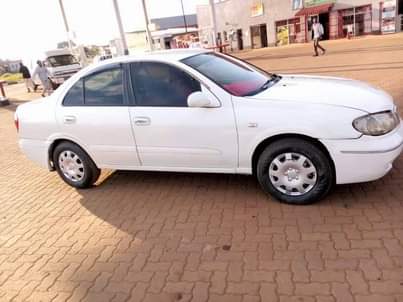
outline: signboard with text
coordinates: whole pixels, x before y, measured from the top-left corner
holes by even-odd
[[[255,17],[260,16],[264,14],[264,9],[263,2],[261,1],[255,1],[252,6],[251,9],[251,17]]]
[[[304,0],[304,7],[308,7],[320,5],[322,4],[333,3],[336,1],[332,0]]]

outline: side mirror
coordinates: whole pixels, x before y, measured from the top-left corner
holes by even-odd
[[[218,101],[214,100],[210,100],[210,98],[205,94],[202,92],[198,91],[189,95],[187,100],[188,104],[189,107],[200,108],[213,108],[220,107],[220,103]]]

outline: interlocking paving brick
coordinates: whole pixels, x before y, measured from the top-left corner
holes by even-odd
[[[280,301],[303,302],[398,302],[403,301],[403,189],[403,157],[399,157],[390,174],[375,183],[337,186],[323,202],[306,207],[297,207],[280,204],[264,194],[253,177],[224,175],[103,171],[98,184],[90,190],[75,190],[64,184],[57,175],[38,168],[19,152],[13,121],[16,99],[34,96],[18,92],[23,85],[6,87],[13,104],[0,109],[0,231],[0,301],[55,301],[170,302],[174,301],[251,302]],[[236,54],[267,70],[280,73],[302,73],[341,76],[366,81],[382,88],[392,95],[403,114],[403,93],[401,86],[403,79],[403,34],[326,42],[329,51],[325,57],[311,58],[311,45],[295,45],[283,48],[253,50]]]

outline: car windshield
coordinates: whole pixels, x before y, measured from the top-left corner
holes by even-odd
[[[67,55],[61,55],[48,57],[47,59],[49,63],[52,67],[56,67],[69,65],[78,64],[78,62],[76,58],[73,55],[69,54]]]
[[[193,68],[208,78],[233,95],[238,96],[251,96],[256,94],[269,87],[268,83],[274,83],[278,77],[278,76],[267,73],[243,61],[227,56],[222,55],[215,53],[204,53],[181,60],[183,63]]]

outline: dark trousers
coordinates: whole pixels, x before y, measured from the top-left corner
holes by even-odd
[[[320,39],[314,39],[314,47],[315,55],[317,56],[319,55],[318,50],[318,48],[321,49],[322,52],[325,52],[325,50],[319,43]]]

